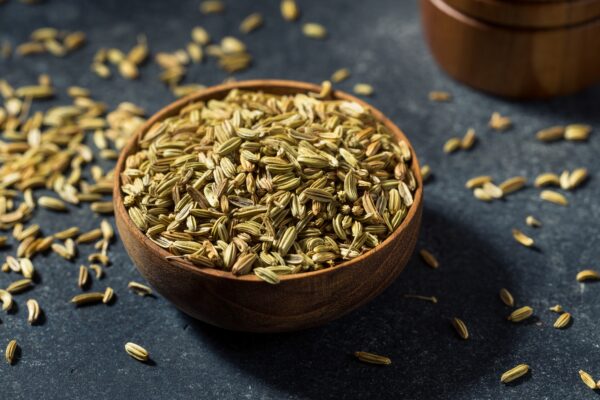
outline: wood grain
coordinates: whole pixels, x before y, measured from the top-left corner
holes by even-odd
[[[576,23],[553,27],[537,28],[535,24],[558,24],[560,15],[544,12],[550,10],[543,5],[563,3],[562,7],[568,9],[567,4],[587,5],[596,13],[600,12],[600,0],[564,2],[530,2],[528,7],[539,7],[529,18],[528,28],[519,25],[527,22],[522,13],[514,12],[515,7],[525,7],[511,1],[489,0],[483,2],[479,0],[421,0],[421,13],[424,32],[433,56],[444,70],[455,79],[481,90],[498,95],[516,98],[542,98],[573,93],[600,81],[600,17]],[[469,13],[482,13],[481,4],[493,4],[496,8],[486,9],[497,20],[503,18],[505,25],[470,16],[448,4],[460,4],[461,10],[468,6]],[[503,5],[513,10],[504,14],[496,9]],[[573,13],[580,18],[581,14]]]
[[[223,98],[230,89],[239,88],[281,94],[289,94],[319,90],[319,86],[295,81],[267,80],[255,80],[219,85],[193,94],[166,107],[153,116],[134,136],[122,151],[116,169],[114,190],[115,218],[121,238],[128,253],[141,273],[158,292],[184,312],[195,318],[217,326],[232,330],[262,332],[290,331],[319,325],[345,314],[371,300],[392,283],[405,266],[414,250],[420,227],[422,208],[422,180],[419,170],[417,158],[412,148],[413,157],[411,168],[418,183],[413,204],[401,226],[378,247],[352,260],[329,269],[281,277],[280,285],[271,285],[252,275],[237,277],[226,271],[198,267],[186,261],[177,259],[168,261],[164,258],[171,254],[154,244],[134,226],[125,209],[120,190],[119,176],[124,167],[126,157],[137,149],[138,138],[156,122],[177,114],[182,107],[193,101]],[[383,123],[394,135],[410,144],[401,130],[380,112],[362,101],[346,93],[335,91],[333,97],[357,102],[370,109],[375,117]]]

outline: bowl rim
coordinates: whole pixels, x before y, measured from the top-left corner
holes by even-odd
[[[270,79],[264,80],[256,79],[220,84],[203,89],[170,103],[151,116],[128,140],[126,144],[121,150],[114,172],[113,193],[114,215],[116,220],[121,214],[126,233],[119,231],[120,236],[126,234],[131,235],[148,251],[153,252],[166,261],[192,273],[214,278],[221,278],[247,282],[266,283],[254,274],[237,276],[228,271],[196,265],[189,261],[177,258],[169,259],[164,258],[173,254],[159,246],[143,234],[134,224],[125,208],[120,187],[121,173],[124,169],[126,158],[137,149],[138,139],[156,123],[176,113],[191,102],[223,98],[231,89],[255,90],[267,93],[288,94],[316,92],[320,92],[321,86],[312,83],[290,80]],[[359,264],[370,256],[382,250],[398,238],[407,227],[415,218],[423,200],[423,184],[417,157],[412,145],[401,129],[376,108],[362,100],[348,93],[338,90],[332,90],[332,98],[337,99],[356,102],[363,107],[369,109],[373,116],[390,130],[394,136],[405,141],[411,150],[411,159],[410,168],[417,182],[413,203],[400,226],[379,245],[357,257],[328,268],[312,271],[280,276],[281,281],[291,281],[329,274],[341,269],[348,269]]]

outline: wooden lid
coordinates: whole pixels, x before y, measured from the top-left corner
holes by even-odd
[[[489,23],[512,27],[541,29],[539,28],[552,28],[563,27],[583,23],[596,19],[600,19],[600,0],[468,0],[444,0],[447,4],[459,11],[473,18],[479,19]]]

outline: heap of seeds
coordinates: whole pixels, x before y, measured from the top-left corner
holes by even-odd
[[[353,102],[321,99],[311,95],[281,96],[256,92],[233,90],[224,99],[192,103],[182,109],[178,115],[155,124],[139,141],[139,151],[129,156],[121,180],[124,203],[134,224],[159,246],[200,266],[227,270],[237,275],[254,273],[268,282],[278,283],[277,275],[322,269],[353,258],[378,245],[401,224],[412,204],[417,182],[410,168],[411,152],[407,143],[398,140],[362,106]]]

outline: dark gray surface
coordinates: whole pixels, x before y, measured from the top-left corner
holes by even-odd
[[[49,72],[59,89],[74,84],[90,87],[97,98],[114,106],[127,99],[153,112],[174,99],[156,79],[158,68],[152,64],[142,68],[140,81],[102,80],[89,73],[90,60],[99,46],[131,47],[137,33],[146,32],[152,51],[177,49],[187,43],[190,28],[201,23],[216,37],[237,31],[238,22],[248,13],[259,10],[267,20],[264,28],[244,38],[256,60],[253,68],[237,75],[238,79],[275,77],[320,82],[341,66],[352,69],[352,78],[338,86],[349,91],[355,82],[368,82],[376,88],[372,102],[403,128],[414,145],[422,163],[431,164],[435,177],[427,186],[421,243],[440,257],[441,267],[434,272],[414,257],[401,277],[375,301],[343,318],[320,328],[291,334],[257,335],[226,332],[191,320],[160,298],[140,298],[127,292],[127,281],[140,278],[120,244],[112,245],[112,264],[104,281],[92,283],[97,290],[110,284],[119,296],[114,306],[74,309],[67,301],[76,291],[77,267],[87,252],[71,265],[52,254],[34,260],[43,281],[31,292],[17,296],[18,313],[0,316],[0,348],[16,337],[23,350],[15,366],[0,362],[0,399],[146,399],[153,398],[344,399],[540,399],[591,398],[595,395],[580,382],[577,370],[583,369],[600,378],[599,286],[578,284],[573,277],[580,268],[600,268],[598,157],[600,142],[595,132],[588,144],[562,143],[547,145],[534,141],[534,131],[548,125],[582,121],[600,126],[600,91],[597,87],[576,96],[543,103],[513,103],[480,94],[450,81],[433,63],[421,35],[416,2],[389,0],[367,1],[301,1],[302,21],[322,22],[330,31],[330,38],[322,43],[302,37],[299,24],[285,24],[279,16],[277,2],[230,1],[224,16],[201,16],[197,1],[53,1],[31,8],[14,0],[0,7],[0,37],[21,43],[35,27],[47,26],[84,30],[90,39],[85,48],[63,59],[41,56],[0,61],[0,76],[17,86],[34,82],[38,73]],[[540,202],[537,190],[531,187],[494,204],[479,203],[463,185],[473,175],[493,174],[499,181],[518,174],[533,177],[541,171],[588,167],[594,176],[585,187],[567,195],[572,204],[566,208]],[[509,309],[500,303],[497,293],[501,287],[511,288],[519,305],[531,304],[537,317],[516,326],[506,321]],[[84,228],[96,227],[100,219],[74,207],[68,217],[56,219],[55,214],[39,211],[34,219],[52,225],[51,232],[76,222]],[[472,125],[481,138],[474,151],[447,156],[440,150],[447,137],[461,134]],[[214,85],[226,77],[212,61],[190,69],[187,81]],[[387,368],[360,364],[350,355],[360,349],[389,355],[395,363]],[[24,303],[28,297],[37,297],[47,316],[43,326],[28,327]],[[499,384],[500,373],[522,362],[532,365],[532,375],[512,385]],[[122,349],[127,340],[148,347],[155,365],[144,365],[131,360]],[[505,133],[493,133],[485,126],[492,110],[511,116],[516,127]],[[561,331],[551,328],[556,315],[546,309],[558,302],[575,315],[571,328]],[[535,237],[541,251],[532,251],[514,243],[510,231],[517,226]],[[473,338],[460,341],[448,322],[454,315],[466,320]],[[449,89],[456,99],[450,104],[434,104],[427,100],[428,90]],[[437,305],[403,298],[403,293],[432,294],[441,299]],[[535,214],[545,225],[536,231],[523,225],[527,214]],[[0,273],[0,287],[14,278]],[[54,104],[68,101],[62,92]]]

